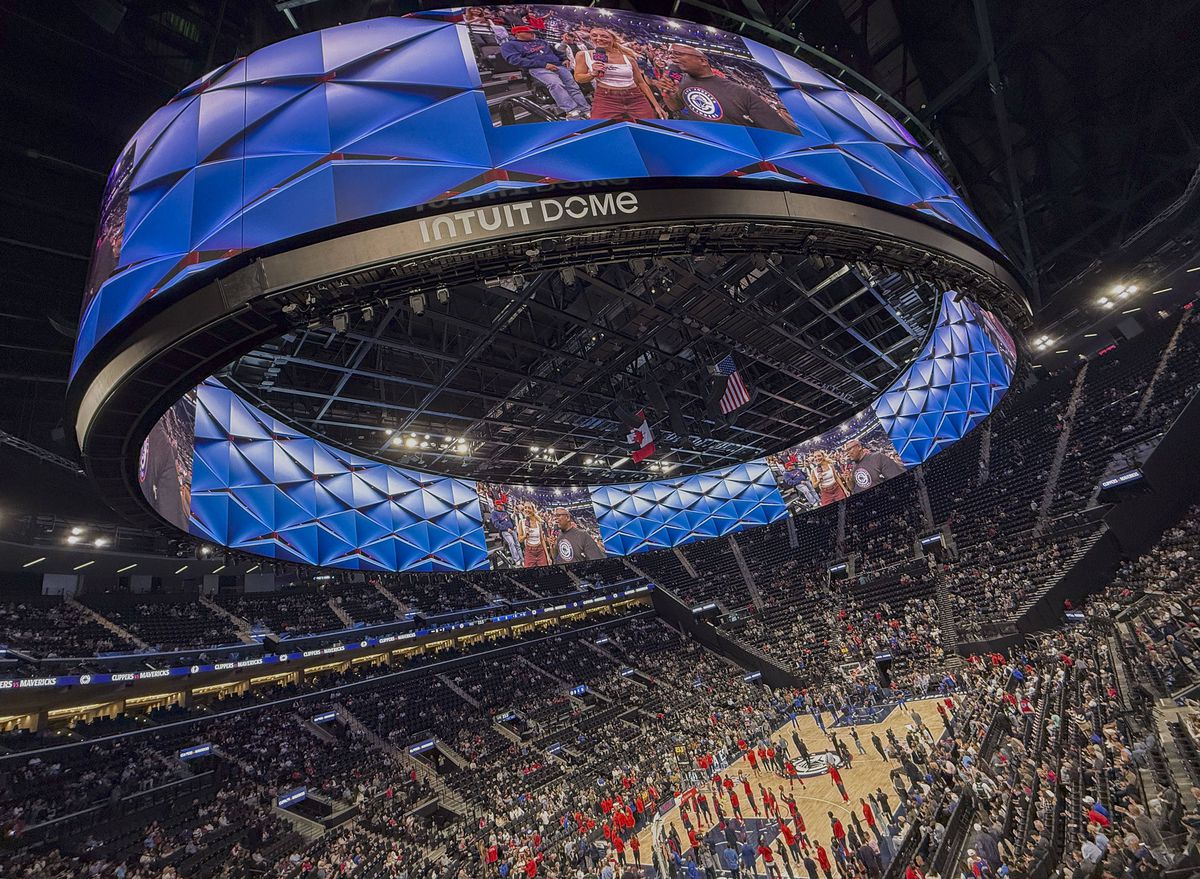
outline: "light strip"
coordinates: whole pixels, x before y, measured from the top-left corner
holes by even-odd
[[[226,565],[222,564],[222,565],[215,569],[212,573],[215,574],[225,569]]]
[[[1156,291],[1152,291],[1150,295],[1156,295],[1160,293],[1170,292],[1174,287],[1168,287]]]
[[[1098,336],[1098,334],[1096,333],[1086,333],[1088,334],[1084,334],[1084,338],[1094,338]]]
[[[261,564],[256,564],[255,566],[247,570],[245,573],[252,573],[258,570],[261,566]]]
[[[122,573],[137,567],[137,562],[124,567],[117,570],[117,573]]]
[[[1139,311],[1141,307],[1137,307],[1129,309],[1123,311],[1122,314],[1130,314]]]
[[[1189,273],[1200,271],[1200,266],[1196,266],[1186,269],[1186,272]]]
[[[22,565],[23,568],[28,568],[35,565],[45,561],[47,557],[40,557]]]
[[[78,571],[82,569],[86,568],[96,563],[93,559],[89,561],[74,567],[73,570]]]

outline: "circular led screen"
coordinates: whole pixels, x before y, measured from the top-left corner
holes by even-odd
[[[903,127],[874,104],[804,61],[733,34],[679,20],[586,7],[502,6],[376,19],[297,36],[226,64],[192,84],[146,121],[119,157],[108,180],[72,369],[70,402],[86,467],[116,508],[142,521],[163,521],[220,544],[286,561],[378,570],[429,571],[533,566],[632,553],[725,534],[841,499],[903,472],[964,435],[990,412],[1011,382],[1017,351],[1001,319],[1019,323],[1029,314],[1009,264],[935,164]],[[516,485],[419,472],[336,447],[256,407],[212,375],[257,344],[363,303],[388,284],[415,291],[515,272],[537,257],[546,269],[668,253],[692,254],[705,248],[809,254],[866,261],[942,292],[919,354],[890,374],[888,389],[841,425],[777,454],[669,480],[581,488]]]

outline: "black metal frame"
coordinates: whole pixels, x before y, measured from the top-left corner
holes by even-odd
[[[652,342],[664,328],[690,332],[714,352],[735,351],[750,364],[762,364],[763,389],[780,407],[752,406],[751,426],[726,425],[729,436],[665,437],[692,470],[748,459],[792,444],[853,414],[891,382],[923,340],[942,289],[961,290],[1020,324],[1030,317],[1020,286],[1004,257],[957,230],[918,213],[816,189],[798,192],[773,184],[619,181],[588,186],[551,187],[433,205],[295,241],[230,262],[223,274],[159,297],[88,357],[71,385],[69,399],[76,436],[89,473],[115,508],[140,523],[160,524],[136,486],[136,455],[147,432],[169,405],[206,377],[243,357],[261,367],[270,339],[320,339],[326,346],[339,334],[327,328],[337,315],[353,354],[314,362],[319,370],[338,373],[333,389],[310,392],[321,407],[310,425],[324,432],[334,408],[347,402],[343,392],[372,351],[405,342],[387,330],[403,316],[409,321],[404,337],[413,339],[413,295],[434,303],[440,290],[472,290],[497,302],[493,319],[478,323],[426,306],[426,313],[472,334],[467,350],[451,354],[417,343],[409,354],[454,358],[449,369],[429,381],[391,374],[390,382],[415,383],[423,395],[415,407],[368,400],[371,407],[405,413],[394,429],[409,429],[444,392],[486,399],[486,387],[452,387],[502,329],[536,309],[556,308],[538,297],[569,269],[588,292],[626,303],[652,324],[625,336],[617,357],[600,368],[594,359],[557,342],[524,340],[540,357],[570,359],[594,372],[578,386],[557,382],[565,397],[539,409],[532,422],[484,416],[471,418],[472,430],[493,426],[507,431],[490,449],[499,466],[453,474],[481,478],[512,474],[528,457],[504,457],[579,398],[585,413],[622,400],[615,378],[639,356],[665,356]],[[632,194],[633,212],[533,222],[438,242],[426,242],[433,219],[498,205],[531,205],[530,216],[545,202],[616,193]],[[664,308],[656,302],[654,273],[704,293],[705,301]],[[853,338],[871,359],[848,366],[845,349],[825,351],[822,322]],[[370,306],[383,316],[371,334],[348,333],[350,318]],[[796,279],[787,262],[834,270],[810,285]],[[902,328],[881,348],[868,323]],[[905,318],[904,295],[917,295],[922,325]],[[696,275],[696,260],[715,260],[723,269],[710,279]],[[838,317],[847,300],[869,303],[852,322]],[[853,289],[824,302],[822,292],[848,278]],[[584,481],[577,469],[564,469],[544,482]],[[555,385],[554,376],[520,373],[527,384]],[[586,334],[599,326],[590,316],[568,321]],[[629,481],[639,474],[618,472],[585,481]],[[757,333],[776,336],[775,348],[746,342]],[[787,321],[800,307],[815,310],[802,324]],[[228,373],[235,388],[250,394],[236,367]],[[498,407],[517,402],[508,390],[491,401]],[[270,400],[268,412],[302,423]],[[805,422],[779,416],[781,406],[804,415]],[[880,284],[903,277],[898,296]],[[727,331],[731,317],[747,323],[736,333]],[[497,369],[498,363],[480,361],[481,373]],[[647,262],[650,270],[630,274],[630,267]],[[380,430],[385,421],[351,427]],[[588,401],[589,388],[600,386],[602,393]],[[786,293],[789,304],[769,306]]]

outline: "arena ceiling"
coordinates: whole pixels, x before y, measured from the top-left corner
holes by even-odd
[[[325,322],[288,335],[240,359],[222,376],[230,386],[268,411],[338,445],[420,469],[473,475],[498,482],[536,477],[539,483],[630,481],[739,463],[783,449],[800,437],[832,426],[859,411],[883,392],[919,349],[933,320],[938,297],[932,285],[870,268],[777,253],[733,255],[672,256],[527,272],[516,277],[440,289],[415,312],[403,292],[365,319],[356,309],[339,328]],[[731,353],[754,397],[732,422],[719,416],[710,367]],[[626,437],[638,406],[650,408],[659,454],[646,465],[631,465]]]
[[[478,286],[450,289],[446,302],[430,301],[418,327],[409,315],[384,310],[339,332],[318,325],[260,350],[231,367],[230,378],[273,409],[339,442],[404,458],[469,434],[480,438],[482,472],[585,478],[586,460],[610,458],[621,433],[613,408],[647,393],[673,393],[691,440],[675,443],[674,466],[694,470],[771,451],[863,403],[918,343],[929,321],[930,290],[879,290],[883,280],[856,266],[758,265],[747,256],[580,270],[574,278],[539,272],[506,297],[484,297]],[[1200,137],[1198,74],[1186,47],[1197,44],[1200,2],[1069,2],[1050,5],[1023,0],[914,3],[897,0],[681,0],[625,4],[642,12],[679,14],[785,48],[800,39],[881,87],[881,102],[942,143],[947,170],[1028,279],[1042,325],[1083,316],[1098,287],[1133,271],[1163,273],[1194,253]],[[0,181],[0,261],[6,295],[0,307],[0,429],[53,451],[71,454],[62,426],[64,389],[77,314],[106,171],[139,123],[183,86],[220,62],[299,32],[418,7],[387,0],[192,0],[95,0],[33,5],[5,0]],[[701,416],[706,360],[732,350],[760,394],[751,412],[731,427],[706,423]],[[417,441],[417,451],[396,443],[387,429]],[[519,315],[497,329],[506,307]],[[674,317],[686,303],[691,322]]]

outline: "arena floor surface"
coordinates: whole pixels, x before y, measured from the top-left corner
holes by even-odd
[[[838,768],[849,800],[845,802],[827,772],[800,777],[790,789],[806,827],[810,843],[820,842],[826,849],[836,877],[837,869],[832,849],[829,811],[850,830],[852,810],[865,828],[860,801],[880,787],[887,795],[894,810],[899,803],[889,773],[898,763],[887,763],[873,748],[870,735],[875,731],[886,745],[886,730],[892,730],[901,742],[913,724],[912,713],[915,708],[934,736],[942,735],[943,723],[935,708],[940,698],[911,701],[906,708],[891,709],[880,722],[855,725],[866,753],[859,755],[850,736],[850,725],[830,725],[827,714],[825,733],[808,713],[776,729],[773,740],[786,739],[795,758],[791,735],[794,728],[813,757],[832,750],[828,733],[834,733],[847,745],[853,758],[852,766]],[[780,829],[773,814],[769,816],[758,792],[760,784],[781,799],[777,807],[786,819],[789,815],[781,796],[789,792],[789,782],[770,769],[753,768],[744,755],[721,773],[735,779],[744,774],[755,792],[754,803],[747,802],[739,779],[734,783],[749,836],[763,838],[773,851]],[[640,872],[645,879],[661,879],[658,872],[652,864],[653,828],[648,824],[637,833],[640,849]],[[664,814],[663,832],[674,826],[687,851],[688,835],[680,816],[678,803]],[[715,829],[715,812],[713,824],[696,826],[697,835],[713,841],[719,850],[727,847],[723,832]],[[769,875],[761,858],[757,859],[753,876],[743,869],[741,879],[765,879]],[[803,863],[793,862],[792,873],[799,879],[808,879]],[[790,873],[776,853],[775,862],[785,879]],[[710,779],[701,788],[712,800],[712,787]],[[730,813],[728,795],[723,801],[724,812]],[[887,823],[876,814],[881,828]],[[726,875],[718,866],[718,876]]]

